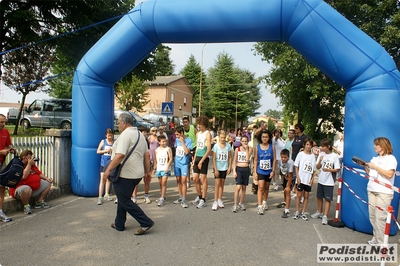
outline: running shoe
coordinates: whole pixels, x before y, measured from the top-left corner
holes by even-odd
[[[203,208],[207,206],[204,200],[202,199],[201,199],[196,207],[196,208],[200,209]]]
[[[323,225],[327,225],[328,224],[328,220],[327,216],[324,215],[322,218],[322,223]]]
[[[102,205],[103,201],[102,202],[102,198],[98,198],[97,203],[97,205]]]
[[[188,208],[188,204],[187,204],[186,200],[182,200],[181,205],[182,208]]]
[[[219,208],[224,208],[224,205],[221,199],[218,199],[218,203],[217,201],[218,205]]]
[[[175,203],[173,204],[181,204],[182,202],[182,200],[183,199],[179,198],[173,202]]]
[[[242,209],[240,210],[245,211],[246,209],[245,205],[243,204],[245,203],[239,203],[238,205],[239,209]]]
[[[164,198],[160,198],[157,205],[160,207],[164,206]]]
[[[266,211],[268,210],[268,206],[266,201],[263,201],[262,204],[263,209]]]
[[[135,197],[131,197],[131,200],[133,203],[137,203],[137,198]]]
[[[8,217],[1,211],[0,214],[0,221],[4,222],[8,222],[12,221],[12,218]]]
[[[323,213],[319,213],[318,210],[313,214],[312,213],[311,218],[315,219],[322,218],[323,217]]]
[[[298,195],[294,194],[291,196],[291,200],[295,200],[295,199],[297,196]]]
[[[300,212],[296,211],[293,216],[294,217],[292,218],[297,220],[299,217],[299,213]]]
[[[264,214],[264,210],[262,205],[261,205],[257,207],[257,212],[259,215],[263,215]]]
[[[284,211],[282,217],[283,218],[288,218],[289,216],[289,212]]]
[[[218,205],[217,201],[214,201],[212,206],[212,210],[215,211],[218,209]]]
[[[148,196],[144,196],[144,203],[150,204],[151,202],[151,201]]]
[[[374,239],[370,239],[372,240],[368,240],[368,244],[372,246],[378,245],[378,242]]]
[[[36,202],[34,208],[36,209],[43,208],[47,209],[45,208],[50,208],[50,205],[43,200],[40,202]]]
[[[233,213],[237,213],[237,205],[235,205],[237,204],[233,205],[231,210],[232,210]]]
[[[304,213],[302,213],[301,216],[302,219],[306,221],[308,221],[308,218],[306,214]]]
[[[277,208],[283,208],[287,205],[286,204],[285,202],[281,202],[281,203],[277,205]]]
[[[33,213],[32,212],[29,203],[28,205],[24,206],[24,213],[28,215]]]
[[[193,202],[192,200],[192,204],[194,205],[196,205],[200,202],[200,198],[198,195]]]
[[[108,194],[104,196],[104,199],[107,201],[113,201],[113,198]]]
[[[274,191],[278,191],[279,187],[280,186],[276,185],[275,184]]]

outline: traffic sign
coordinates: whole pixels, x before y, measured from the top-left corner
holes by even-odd
[[[173,102],[162,102],[161,114],[166,115],[173,115],[173,110],[174,110],[173,106]]]

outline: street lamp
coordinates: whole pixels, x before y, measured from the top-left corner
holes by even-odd
[[[201,59],[200,72],[200,76],[199,93],[199,103],[198,105],[199,109],[198,116],[202,115],[201,114],[201,107],[202,91],[202,77],[203,61],[203,56],[204,48],[207,43],[205,43],[202,48]]]
[[[237,130],[238,118],[237,119],[238,113],[238,97],[239,95],[248,94],[251,92],[247,91],[246,92],[242,92],[237,94],[236,97],[236,104],[235,119],[235,130]]]

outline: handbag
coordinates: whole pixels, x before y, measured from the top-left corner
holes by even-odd
[[[110,181],[114,183],[118,181],[120,176],[120,173],[126,161],[130,156],[136,147],[139,141],[140,137],[140,133],[138,131],[138,136],[137,140],[135,144],[128,154],[127,154],[122,162],[118,166],[111,170],[111,171],[108,178]],[[106,163],[104,168],[107,169],[107,168],[111,162],[111,160],[108,160]]]
[[[0,185],[12,188],[16,187],[21,180],[23,176],[24,166],[23,162],[21,161],[17,155],[16,150],[14,153],[14,157],[8,164],[0,173]]]

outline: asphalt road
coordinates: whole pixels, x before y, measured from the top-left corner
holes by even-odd
[[[321,265],[317,260],[317,244],[349,243],[365,244],[372,236],[343,228],[337,228],[321,224],[321,219],[312,219],[308,221],[281,218],[282,210],[275,206],[283,200],[282,187],[276,192],[271,190],[269,196],[269,210],[263,215],[257,215],[256,206],[256,196],[251,193],[251,185],[247,190],[246,201],[247,211],[231,212],[233,202],[234,180],[230,175],[226,181],[224,196],[225,209],[211,210],[214,180],[211,169],[208,174],[210,183],[207,208],[197,210],[193,204],[186,209],[172,203],[177,197],[175,177],[169,178],[166,204],[159,208],[154,200],[160,195],[156,178],[152,179],[150,196],[153,201],[150,205],[143,203],[143,183],[139,187],[139,206],[155,221],[155,225],[146,235],[136,236],[132,233],[138,228],[138,224],[133,218],[128,217],[125,231],[119,232],[109,226],[114,221],[116,206],[113,202],[106,202],[100,206],[96,205],[96,198],[85,198],[72,195],[65,196],[49,202],[53,207],[47,209],[33,210],[33,214],[28,216],[21,213],[12,214],[13,222],[0,224],[1,245],[0,266],[19,265]],[[310,195],[308,211],[312,214],[316,209],[316,184]],[[188,199],[193,200],[196,194],[193,186],[188,191]],[[389,243],[397,243],[398,235],[389,238]],[[333,218],[335,209],[333,204],[329,219]],[[293,201],[290,215],[293,215]],[[363,263],[363,265],[379,265]]]

